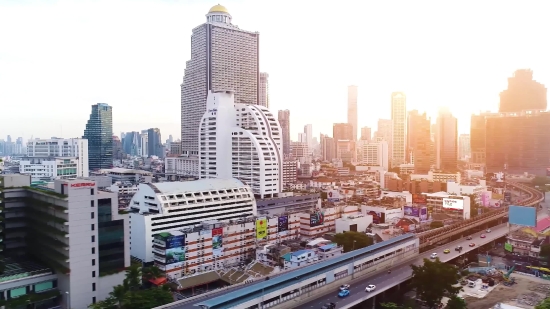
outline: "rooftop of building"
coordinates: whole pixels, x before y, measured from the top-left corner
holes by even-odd
[[[137,174],[148,175],[152,175],[152,173],[148,171],[143,170],[131,169],[121,168],[115,167],[117,168],[107,169],[102,169],[98,172],[102,173],[106,173],[123,174]]]
[[[150,183],[146,184],[153,188],[157,193],[162,194],[180,194],[186,192],[196,192],[214,190],[220,190],[236,188],[245,186],[246,185],[239,180],[233,178],[229,179],[214,179],[202,179],[193,181],[175,182]]]
[[[508,238],[512,240],[517,241],[532,243],[537,240],[537,237],[526,232],[519,230],[520,231],[516,231],[509,234]]]

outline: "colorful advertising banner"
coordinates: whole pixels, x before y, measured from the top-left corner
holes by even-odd
[[[314,213],[310,214],[310,227],[314,227],[319,226],[324,224],[324,213],[321,211],[320,210],[316,210]]]
[[[491,192],[485,191],[481,193],[481,200],[482,206],[487,207],[489,207],[490,206]]]
[[[407,216],[419,217],[419,209],[418,207],[408,206],[404,206],[404,215]]]
[[[443,198],[443,208],[450,209],[463,210],[464,208],[463,204],[464,204],[463,200],[461,199],[457,199]]]
[[[278,217],[278,232],[280,232],[287,231],[289,228],[288,220],[288,216],[282,216]]]
[[[509,210],[509,223],[511,224],[530,227],[536,227],[537,221],[536,207],[522,206],[510,206],[508,210]]]
[[[223,228],[215,228],[213,229],[212,230],[212,244],[213,256],[221,256],[223,253]]]
[[[256,220],[256,236],[257,240],[261,240],[266,238],[267,236],[267,219],[265,218],[261,218]]]
[[[412,202],[415,204],[426,204],[427,202],[426,196],[422,194],[412,194]]]
[[[177,236],[171,236],[166,239],[166,266],[173,266],[178,267],[182,265],[185,260],[186,249],[185,248],[185,235],[179,235]]]
[[[513,248],[512,244],[508,243],[505,243],[504,246],[504,248],[506,251],[513,252]]]
[[[428,219],[428,211],[427,207],[421,207],[420,210],[419,218],[421,222],[427,221]]]
[[[339,191],[335,190],[331,190],[327,192],[327,197],[329,202],[336,202],[340,201],[340,195]]]

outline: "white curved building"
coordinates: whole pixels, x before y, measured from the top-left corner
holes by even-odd
[[[209,92],[207,100],[207,110],[200,122],[199,137],[199,178],[237,178],[251,187],[255,195],[261,198],[269,198],[282,191],[282,137],[281,128],[274,116],[266,107],[250,104],[234,103],[234,93],[230,91],[222,91],[220,92]]]

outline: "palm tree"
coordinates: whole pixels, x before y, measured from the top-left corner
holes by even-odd
[[[143,276],[145,279],[146,280],[150,280],[163,277],[165,276],[164,272],[156,266],[149,266],[151,267],[146,267],[142,269]]]
[[[117,305],[119,308],[122,307],[124,297],[127,292],[128,291],[126,287],[122,285],[118,285],[114,287],[113,286],[113,291],[109,293],[109,296],[116,301]]]
[[[126,291],[134,290],[138,290],[141,287],[142,283],[142,271],[141,265],[137,264],[132,264],[131,266],[127,268],[126,273],[126,277],[123,282],[123,286],[125,287]]]

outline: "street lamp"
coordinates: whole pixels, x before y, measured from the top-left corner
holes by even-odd
[[[67,297],[67,309],[70,309],[70,295],[69,291],[64,292],[66,293]]]

